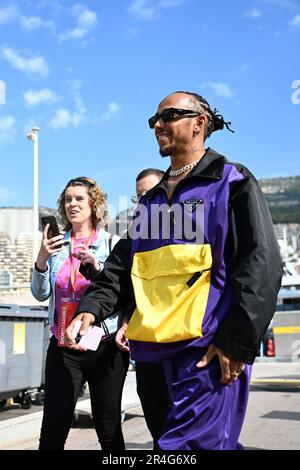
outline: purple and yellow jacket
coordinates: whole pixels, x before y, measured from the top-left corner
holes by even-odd
[[[282,275],[282,262],[269,211],[261,190],[254,176],[241,164],[228,162],[225,157],[208,148],[206,154],[186,177],[179,182],[175,189],[172,200],[168,200],[167,189],[168,169],[160,182],[141,199],[135,213],[135,218],[126,236],[118,242],[94,283],[89,287],[76,312],[92,312],[100,322],[122,307],[126,307],[130,317],[127,334],[133,359],[140,361],[160,361],[168,358],[184,348],[206,348],[212,343],[237,360],[250,364],[255,360],[261,341],[275,311],[277,297]]]

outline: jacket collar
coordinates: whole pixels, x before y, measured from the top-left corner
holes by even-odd
[[[193,178],[202,178],[214,180],[219,180],[222,178],[224,165],[226,161],[226,157],[225,157],[214,150],[210,148],[206,148],[206,152],[199,162],[187,176],[182,181],[187,181]],[[167,188],[167,181],[172,167],[169,167],[158,184],[148,191],[144,197],[147,199],[151,199],[154,194],[160,189],[163,188],[165,191]]]

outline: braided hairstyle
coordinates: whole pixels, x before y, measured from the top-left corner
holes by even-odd
[[[202,112],[207,118],[207,122],[205,134],[205,139],[211,136],[212,133],[219,130],[223,130],[224,126],[231,132],[235,132],[230,128],[231,122],[226,122],[221,114],[220,115],[218,111],[215,107],[214,110],[211,109],[209,104],[202,96],[194,92],[180,91],[175,92],[176,93],[181,93],[189,95],[194,98],[191,101],[192,108],[196,111]]]

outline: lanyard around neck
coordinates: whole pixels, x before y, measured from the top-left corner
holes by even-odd
[[[71,289],[73,293],[76,291],[76,282],[80,266],[80,262],[79,262],[76,270],[75,271],[74,263],[73,254],[75,246],[75,236],[73,232],[73,230],[71,236],[71,240],[70,251],[71,249],[70,256],[70,277]],[[95,235],[95,229],[92,229],[91,233],[89,237],[86,242],[84,242],[85,247],[89,247]]]

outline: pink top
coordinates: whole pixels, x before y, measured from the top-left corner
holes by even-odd
[[[57,275],[55,285],[55,321],[51,329],[52,333],[58,338],[58,319],[60,314],[60,310],[61,302],[63,298],[73,298],[73,294],[70,281],[71,265],[70,261],[71,253],[62,266],[60,270]],[[90,281],[85,279],[83,275],[77,271],[80,262],[77,258],[73,257],[74,267],[76,274],[74,301],[79,302],[84,294],[87,287],[90,283]],[[88,237],[75,240],[74,249],[74,253],[76,254],[88,240]]]

